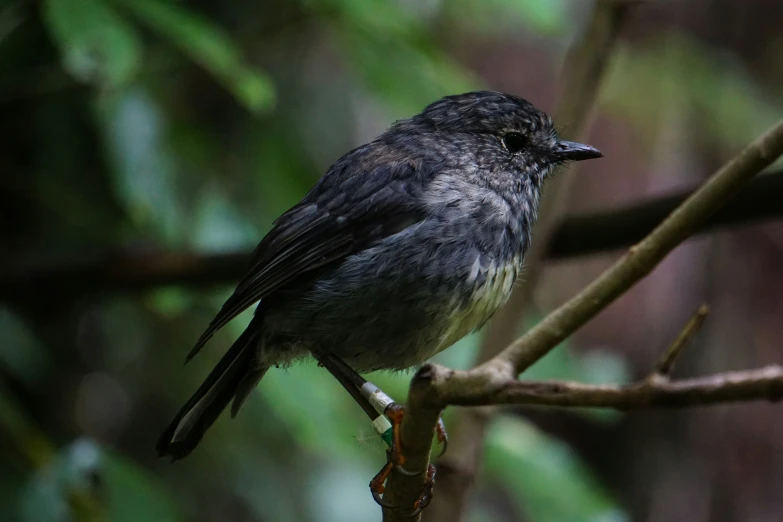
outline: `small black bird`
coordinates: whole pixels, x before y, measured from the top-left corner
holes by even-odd
[[[248,272],[187,357],[192,358],[216,331],[250,306],[259,303],[252,321],[159,438],[157,452],[178,459],[188,455],[230,401],[232,417],[270,367],[303,358],[312,351],[331,352],[358,372],[414,367],[483,325],[509,296],[529,245],[543,181],[562,162],[602,157],[596,148],[559,139],[549,117],[521,98],[503,93],[482,91],[446,97],[429,105],[418,115],[395,123],[383,135],[341,157],[298,204],[282,215],[256,249]]]

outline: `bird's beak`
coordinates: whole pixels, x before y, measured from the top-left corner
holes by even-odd
[[[555,148],[554,155],[560,161],[578,161],[603,157],[603,155],[599,150],[591,146],[575,142],[560,140]]]

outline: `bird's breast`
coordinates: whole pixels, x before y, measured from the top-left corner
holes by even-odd
[[[445,331],[441,339],[441,349],[448,347],[469,333],[483,326],[491,317],[498,308],[504,304],[508,299],[521,269],[523,257],[521,253],[501,262],[491,262],[483,267],[478,257],[464,282],[462,297],[454,305],[449,328]]]

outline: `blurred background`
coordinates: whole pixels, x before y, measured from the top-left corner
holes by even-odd
[[[250,251],[279,214],[297,201],[335,159],[441,96],[484,87],[514,93],[553,113],[562,86],[558,82],[566,50],[583,31],[595,4],[586,0],[1,0],[0,5],[0,374],[0,521],[364,521],[381,519],[366,485],[386,459],[363,414],[326,371],[310,363],[268,373],[237,419],[220,418],[193,456],[172,466],[152,451],[158,435],[246,323],[247,314],[224,329],[184,370],[182,359],[229,294]],[[745,404],[699,410],[619,413],[507,409],[490,423],[465,521],[779,521],[783,515],[783,422],[779,405]],[[611,54],[586,142],[601,148],[606,159],[586,163],[574,176],[568,215],[620,208],[696,185],[783,114],[783,3],[773,0],[640,1],[629,14]],[[768,220],[726,228],[691,240],[668,257],[654,273],[525,375],[605,383],[624,382],[645,375],[698,305],[708,303],[713,313],[674,373],[683,376],[783,362],[783,224]],[[618,250],[547,261],[525,324],[531,324],[586,284],[621,254]],[[439,362],[464,369],[474,360],[481,336],[477,333],[438,357]],[[369,377],[401,402],[405,397],[409,374],[380,374]]]

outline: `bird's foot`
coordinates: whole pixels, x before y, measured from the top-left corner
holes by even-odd
[[[418,476],[424,471],[414,472],[407,470],[404,466],[406,459],[401,450],[401,442],[400,427],[404,413],[404,406],[392,403],[387,406],[384,414],[392,424],[391,444],[387,452],[387,463],[371,481],[369,485],[374,499],[381,506],[388,509],[394,509],[398,507],[382,499],[385,489],[385,483],[393,469],[407,476]],[[416,517],[431,501],[433,493],[436,470],[435,465],[429,464],[426,473],[426,479],[420,495],[414,504],[414,510],[408,517]],[[436,435],[438,442],[442,444],[442,449],[439,456],[443,455],[447,449],[448,437],[442,419],[440,419],[436,428]]]
[[[387,450],[387,462],[375,477],[371,480],[369,485],[374,499],[378,504],[385,508],[393,509],[397,507],[389,503],[384,500],[381,495],[385,492],[385,483],[394,468],[406,475],[414,476],[419,473],[412,473],[404,468],[405,458],[401,451],[400,432],[400,427],[404,412],[404,407],[391,402],[387,407],[384,413],[392,425],[392,433],[390,441],[390,446]]]

